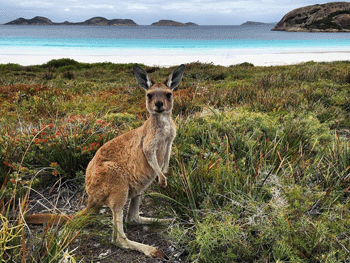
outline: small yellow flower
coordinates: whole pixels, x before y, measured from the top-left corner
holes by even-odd
[[[40,99],[41,98],[35,95],[33,97],[35,102],[38,102]]]

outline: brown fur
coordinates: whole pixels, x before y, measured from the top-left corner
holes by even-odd
[[[35,214],[33,215],[27,215],[25,218],[26,223],[29,224],[34,224],[41,225],[47,223],[59,224],[72,219],[72,216],[70,215],[51,214]]]
[[[113,240],[122,247],[140,251],[150,257],[165,257],[163,253],[154,247],[128,240],[123,229],[123,208],[128,199],[131,198],[127,218],[128,222],[140,224],[163,223],[168,223],[172,220],[160,220],[152,218],[144,218],[139,216],[139,208],[140,196],[157,176],[159,185],[165,188],[167,184],[166,174],[168,167],[172,143],[176,135],[176,128],[171,116],[173,105],[173,98],[172,91],[181,81],[185,65],[181,65],[162,83],[154,83],[143,69],[134,66],[135,75],[139,83],[146,91],[146,106],[150,116],[142,126],[117,137],[106,143],[98,150],[88,165],[86,172],[86,191],[88,195],[88,204],[82,213],[92,208],[99,210],[102,205],[106,205],[112,210],[114,227]],[[42,221],[48,220],[50,215],[31,215],[25,218],[28,223],[35,221],[35,216]]]

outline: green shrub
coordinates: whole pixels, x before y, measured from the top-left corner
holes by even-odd
[[[65,71],[63,71],[62,74],[62,78],[68,79],[71,80],[71,79],[75,78],[75,73],[73,71],[69,70]]]
[[[14,71],[21,71],[25,68],[24,67],[18,64],[10,63],[6,63],[8,64],[0,64],[0,70],[3,71],[11,72]]]
[[[67,58],[63,58],[61,59],[55,59],[51,60],[41,66],[45,67],[43,68],[48,68],[52,67],[59,68],[69,66],[77,67],[81,64],[80,63],[72,59]]]

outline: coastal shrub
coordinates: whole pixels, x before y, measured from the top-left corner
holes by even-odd
[[[173,111],[175,115],[178,115],[187,116],[199,111],[201,111],[202,107],[202,98],[206,92],[205,88],[203,88],[203,94],[201,91],[195,92],[194,90],[190,89],[182,89],[175,91],[174,100],[174,106]]]
[[[35,73],[42,72],[42,68],[40,66],[36,65],[30,65],[28,66],[24,66],[24,71],[29,72]],[[33,78],[35,75],[36,74],[32,74]]]
[[[75,78],[75,74],[74,71],[68,70],[64,71],[63,71],[61,75],[62,77],[63,78],[71,80],[71,79]]]
[[[97,68],[93,67],[95,68],[88,69],[83,72],[84,77],[91,78],[95,78],[95,79],[99,78],[107,73],[105,69],[104,68],[96,67]]]
[[[67,58],[63,58],[61,59],[55,59],[51,60],[41,66],[43,66],[45,68],[53,67],[58,68],[66,66],[70,66],[79,67],[81,64],[78,62],[72,59]]]
[[[292,114],[287,115],[282,119],[285,124],[285,139],[288,144],[289,148],[302,149],[308,153],[312,153],[312,151],[323,151],[323,147],[331,142],[333,138],[332,134],[329,128],[326,124],[322,124],[314,115],[310,114],[296,116],[292,112]]]
[[[195,79],[198,81],[211,81],[209,80],[215,81],[224,80],[227,76],[227,70],[219,70],[215,68],[213,68],[208,70],[204,73],[203,71],[201,72],[197,70],[195,71],[193,70],[185,74],[189,77]]]
[[[65,120],[66,124],[62,125],[53,123],[43,124],[38,128],[24,129],[20,132],[15,130],[5,130],[0,135],[0,159],[2,162],[0,166],[2,180],[15,166],[22,167],[21,173],[16,172],[13,176],[16,181],[27,181],[34,172],[31,170],[46,168],[46,173],[50,174],[54,176],[60,175],[66,178],[75,178],[80,172],[84,170],[98,148],[105,142],[112,138],[119,132],[120,128],[109,122],[104,119],[100,119],[90,115],[85,116],[80,115],[76,116],[71,116]],[[122,119],[119,124],[126,121]]]
[[[135,65],[134,63],[122,64],[115,64],[113,63],[107,67],[111,70],[112,70],[113,73],[128,72],[132,73],[133,67]],[[141,66],[143,69],[144,67],[144,65],[138,65]]]
[[[6,128],[1,130],[0,135],[0,182],[4,182],[10,171],[10,167],[7,164],[18,160],[19,156],[16,155],[17,152],[16,147],[16,141],[17,139],[13,136],[9,136],[8,132],[6,131],[7,129]]]
[[[276,152],[273,148],[273,142],[278,134],[279,127],[277,118],[258,113],[256,114],[243,111],[235,112],[217,113],[203,112],[203,118],[191,118],[184,123],[179,125],[178,134],[175,142],[176,154],[175,158],[178,165],[173,168],[175,173],[181,176],[176,177],[174,182],[168,182],[174,187],[182,185],[186,191],[172,191],[171,197],[177,200],[181,200],[194,211],[198,210],[202,203],[210,197],[212,203],[222,203],[222,195],[232,190],[232,188],[244,192],[251,191],[251,185],[259,177],[261,172],[260,168],[265,162],[270,165],[274,163],[275,158],[278,158]],[[269,149],[258,149],[261,147],[266,147]]]
[[[230,68],[234,67],[238,67],[249,68],[254,67],[254,64],[246,62],[245,62],[238,64],[229,66]]]
[[[66,66],[62,66],[58,68],[58,72],[63,73],[69,71],[73,73],[74,75],[74,71],[78,70],[77,69],[76,66],[72,65],[64,65]]]
[[[45,80],[51,80],[55,78],[56,76],[56,74],[57,68],[52,66],[50,67],[47,68],[47,69],[44,73],[42,78]]]
[[[24,67],[18,64],[12,63],[8,63],[6,64],[0,64],[0,69],[1,71],[10,72],[17,71],[21,71],[25,68]]]
[[[111,123],[115,126],[119,127],[124,125],[124,126],[128,127],[132,126],[132,122],[136,120],[135,115],[126,113],[109,113],[105,115],[106,122],[107,121]]]
[[[239,259],[242,260],[246,259],[251,261],[252,257],[252,251],[246,239],[247,235],[243,229],[237,223],[236,218],[232,218],[231,214],[222,215],[209,215],[204,218],[202,222],[198,223],[197,228],[196,237],[197,255],[193,257],[201,262],[219,262],[217,263],[233,262]]]
[[[325,147],[330,145],[333,140],[332,134],[327,126],[320,123],[314,116],[296,118],[291,116],[281,119],[277,116],[240,110],[228,112],[202,112],[202,118],[189,119],[185,123],[180,125],[175,143],[177,153],[176,158],[181,166],[181,170],[174,168],[178,174],[183,174],[187,179],[186,184],[189,183],[193,187],[192,192],[197,203],[201,203],[209,193],[224,193],[233,189],[217,189],[217,185],[228,185],[245,192],[254,191],[250,188],[257,181],[262,180],[264,171],[277,172],[280,168],[278,164],[284,159],[291,161],[296,158],[300,158],[300,152],[303,152],[302,160],[307,161],[318,153],[324,152]],[[184,195],[185,200],[189,197]],[[175,196],[178,201],[179,196]],[[176,182],[180,184],[184,182]]]
[[[272,254],[274,258],[280,260],[317,262],[317,257],[331,256],[334,249],[340,253],[337,259],[342,260],[346,259],[346,253],[342,253],[342,247],[349,239],[338,245],[335,236],[343,234],[349,222],[342,224],[339,220],[329,225],[323,218],[332,216],[333,212],[329,213],[329,204],[336,202],[340,207],[348,203],[348,199],[336,198],[343,195],[350,165],[349,145],[344,141],[339,142],[335,134],[312,114],[288,114],[283,118],[265,113],[256,113],[241,109],[233,111],[220,112],[215,110],[202,111],[201,117],[189,118],[183,123],[179,123],[178,133],[174,143],[175,153],[171,161],[174,176],[168,182],[169,190],[165,192],[168,200],[181,205],[171,207],[177,216],[186,221],[192,219],[196,222],[194,228],[184,228],[181,236],[181,226],[175,229],[173,234],[180,248],[186,243],[192,260],[203,262],[226,262],[230,261],[261,262]],[[315,189],[324,189],[322,194]],[[314,218],[315,213],[323,216]],[[327,245],[331,243],[332,249]]]
[[[155,72],[161,69],[158,67],[149,67],[145,66],[145,71],[150,74]]]
[[[109,140],[113,135],[108,132],[110,131],[114,134],[113,130],[109,130],[108,124],[105,120],[97,119],[93,116],[72,116],[67,119],[68,124],[64,126],[59,126],[52,124],[48,124],[41,127],[42,129],[38,131],[34,130],[32,133],[34,137],[34,142],[31,146],[30,151],[24,159],[25,163],[29,163],[39,165],[42,167],[50,167],[58,173],[69,178],[75,177],[78,172],[84,170],[96,151],[104,142]]]

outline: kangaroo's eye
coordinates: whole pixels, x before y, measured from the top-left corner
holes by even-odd
[[[168,100],[169,99],[172,97],[172,93],[167,93],[166,95]]]
[[[150,94],[147,94],[148,99],[150,99],[151,101],[152,97],[152,94],[148,93]]]

